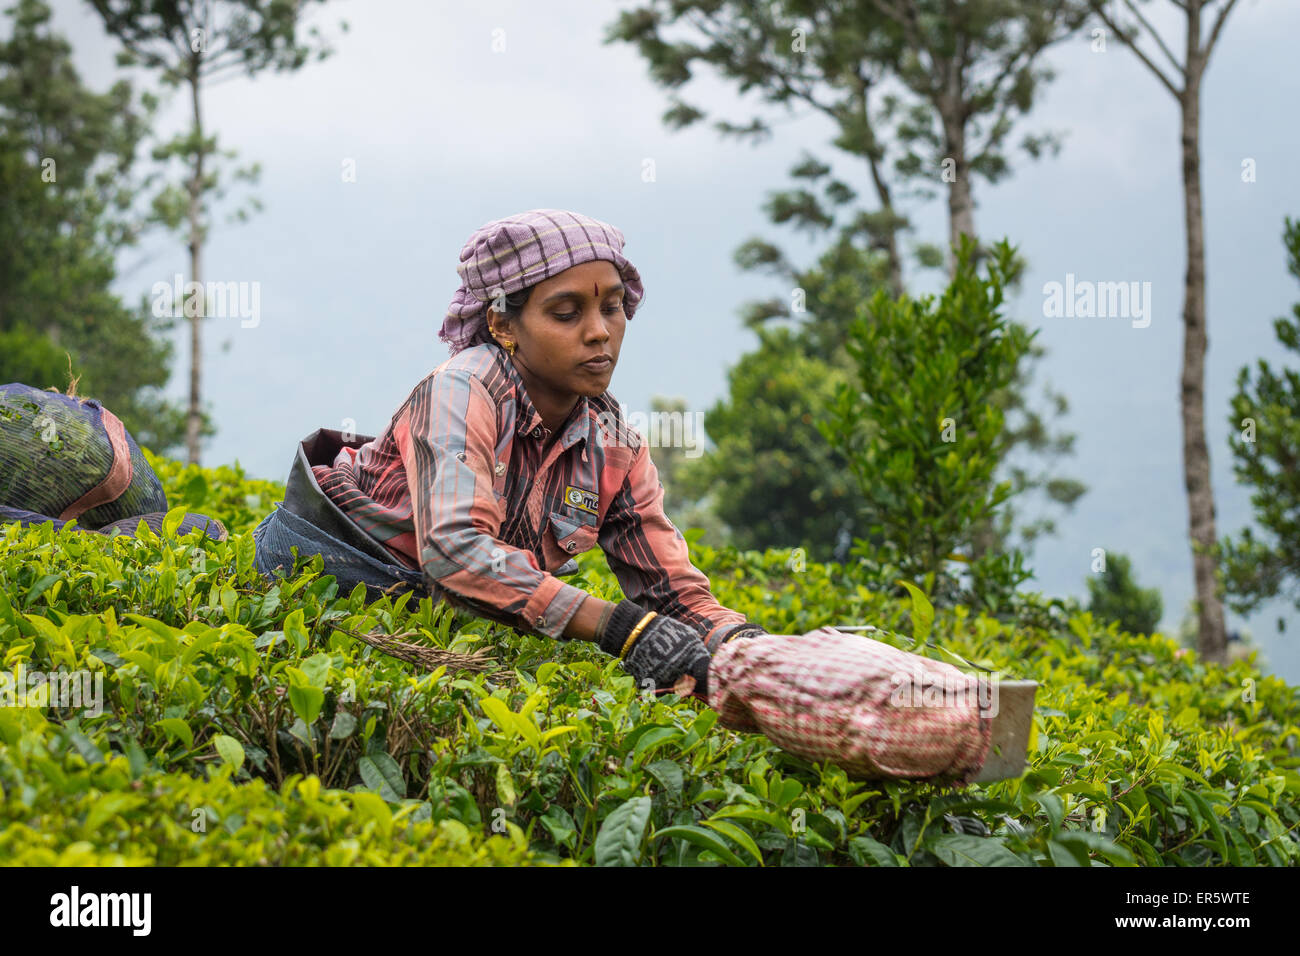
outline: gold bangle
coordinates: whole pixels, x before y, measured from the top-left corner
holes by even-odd
[[[657,616],[657,612],[651,611],[633,628],[619,655],[619,659],[623,659],[634,642],[645,627],[653,618]]]

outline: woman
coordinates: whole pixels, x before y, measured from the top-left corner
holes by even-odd
[[[695,678],[695,696],[706,697],[709,656],[725,641],[767,633],[713,599],[706,576],[690,563],[686,542],[664,513],[657,471],[639,434],[629,429],[608,386],[621,351],[624,332],[645,294],[638,271],[622,254],[623,235],[617,228],[577,213],[543,208],[488,223],[473,234],[460,252],[460,283],[439,333],[453,355],[416,386],[379,437],[353,437],[320,429],[301,443],[282,505],[255,530],[259,570],[292,565],[291,546],[304,555],[320,553],[343,587],[414,587],[479,616],[551,638],[589,640],[620,659],[641,684],[665,691],[684,673]],[[555,576],[575,566],[570,557],[600,544],[627,597],[616,605],[597,599]]]

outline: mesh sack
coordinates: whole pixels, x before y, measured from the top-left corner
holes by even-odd
[[[762,733],[784,750],[814,762],[832,761],[855,779],[891,778],[972,781],[987,757],[991,734],[990,687],[987,679],[967,674],[948,664],[912,654],[872,639],[826,627],[797,636],[772,635],[729,642],[721,646],[709,665],[708,704],[719,713],[719,725],[737,730]]]
[[[0,504],[66,521],[74,519],[85,528],[96,529],[123,518],[168,510],[162,485],[132,437],[113,414],[94,399],[82,399],[21,384],[0,385]]]
[[[79,532],[109,536],[118,533],[134,537],[141,521],[156,534],[162,536],[162,528],[166,515],[160,512],[133,516],[108,523],[96,529],[85,528],[74,521],[67,521],[21,509],[0,505],[0,524],[13,523],[25,528],[39,526],[46,523],[52,523],[54,530],[58,531],[69,525]],[[228,537],[228,531],[219,520],[198,513],[187,513],[174,533],[174,537],[181,538],[196,528],[215,541],[225,541]]]

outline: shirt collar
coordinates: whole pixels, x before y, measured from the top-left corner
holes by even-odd
[[[503,350],[496,349],[498,360],[512,383],[516,398],[516,434],[532,436],[534,431],[545,427],[541,416],[534,406],[518,371]],[[592,418],[588,397],[580,395],[563,428],[560,444],[566,450],[578,442],[587,440],[590,436]],[[543,432],[535,436],[542,440],[546,437]]]

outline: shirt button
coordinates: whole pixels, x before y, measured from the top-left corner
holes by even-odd
[[[532,437],[537,438],[542,438],[542,432],[540,427],[537,428],[535,428],[532,434]]]
[[[576,551],[576,542],[570,542],[565,548],[570,552]]]
[[[546,622],[544,616],[539,616],[535,622],[535,626],[539,628],[545,627]]]
[[[498,462],[495,467],[495,473],[498,475],[504,474],[506,470],[506,465],[502,462]]]

